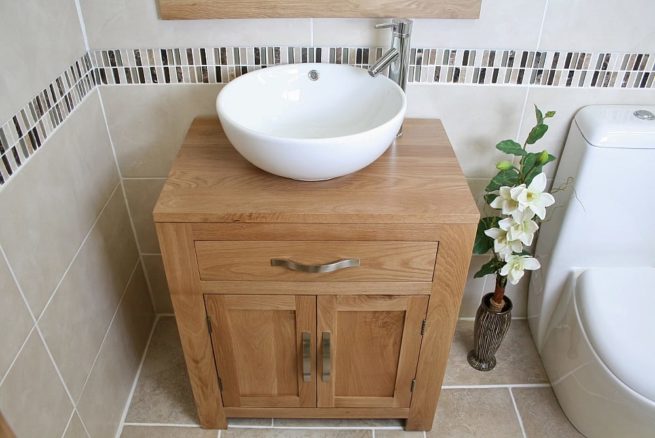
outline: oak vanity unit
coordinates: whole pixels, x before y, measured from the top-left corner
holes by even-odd
[[[301,182],[273,176],[253,167],[232,148],[215,118],[194,120],[153,211],[172,300],[200,422],[206,428],[226,428],[226,417],[405,418],[407,430],[431,429],[467,273],[478,216],[477,208],[439,120],[406,120],[403,137],[372,165],[352,175],[321,182]]]

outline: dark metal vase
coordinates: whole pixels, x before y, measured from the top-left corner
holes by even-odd
[[[468,354],[467,358],[470,365],[474,368],[480,371],[491,371],[496,365],[495,354],[502,342],[508,330],[511,323],[511,312],[513,305],[511,301],[508,297],[504,296],[504,306],[501,312],[496,312],[491,310],[490,301],[494,293],[489,293],[483,296],[481,303],[476,313],[474,332],[474,348]]]

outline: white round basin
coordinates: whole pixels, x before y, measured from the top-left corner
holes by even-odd
[[[392,144],[402,123],[406,108],[406,96],[397,84],[383,76],[371,77],[366,70],[350,66],[314,63],[276,66],[251,72],[232,81],[223,88],[217,98],[218,115],[227,137],[240,154],[255,166],[274,174],[293,179],[311,181],[330,179],[357,171],[375,161]]]

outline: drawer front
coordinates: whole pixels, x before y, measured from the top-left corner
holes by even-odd
[[[256,242],[216,241],[195,241],[195,247],[201,281],[325,281],[432,282],[438,242],[358,241],[260,241]],[[272,260],[276,260],[277,267],[272,265]],[[320,272],[326,270],[331,272]]]

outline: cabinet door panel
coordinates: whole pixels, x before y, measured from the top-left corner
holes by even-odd
[[[225,407],[315,407],[315,342],[316,298],[312,296],[264,296],[206,295],[207,313],[212,323],[212,340],[218,371],[223,384],[222,392]],[[311,374],[308,382],[303,379],[303,332],[310,342],[308,370]]]
[[[318,388],[318,407],[409,407],[411,395],[411,382],[415,374],[421,340],[420,329],[427,308],[428,296],[319,296],[318,301],[318,334],[319,339]],[[327,345],[321,341],[329,333],[329,359],[326,353]],[[329,365],[329,378],[324,372]]]

